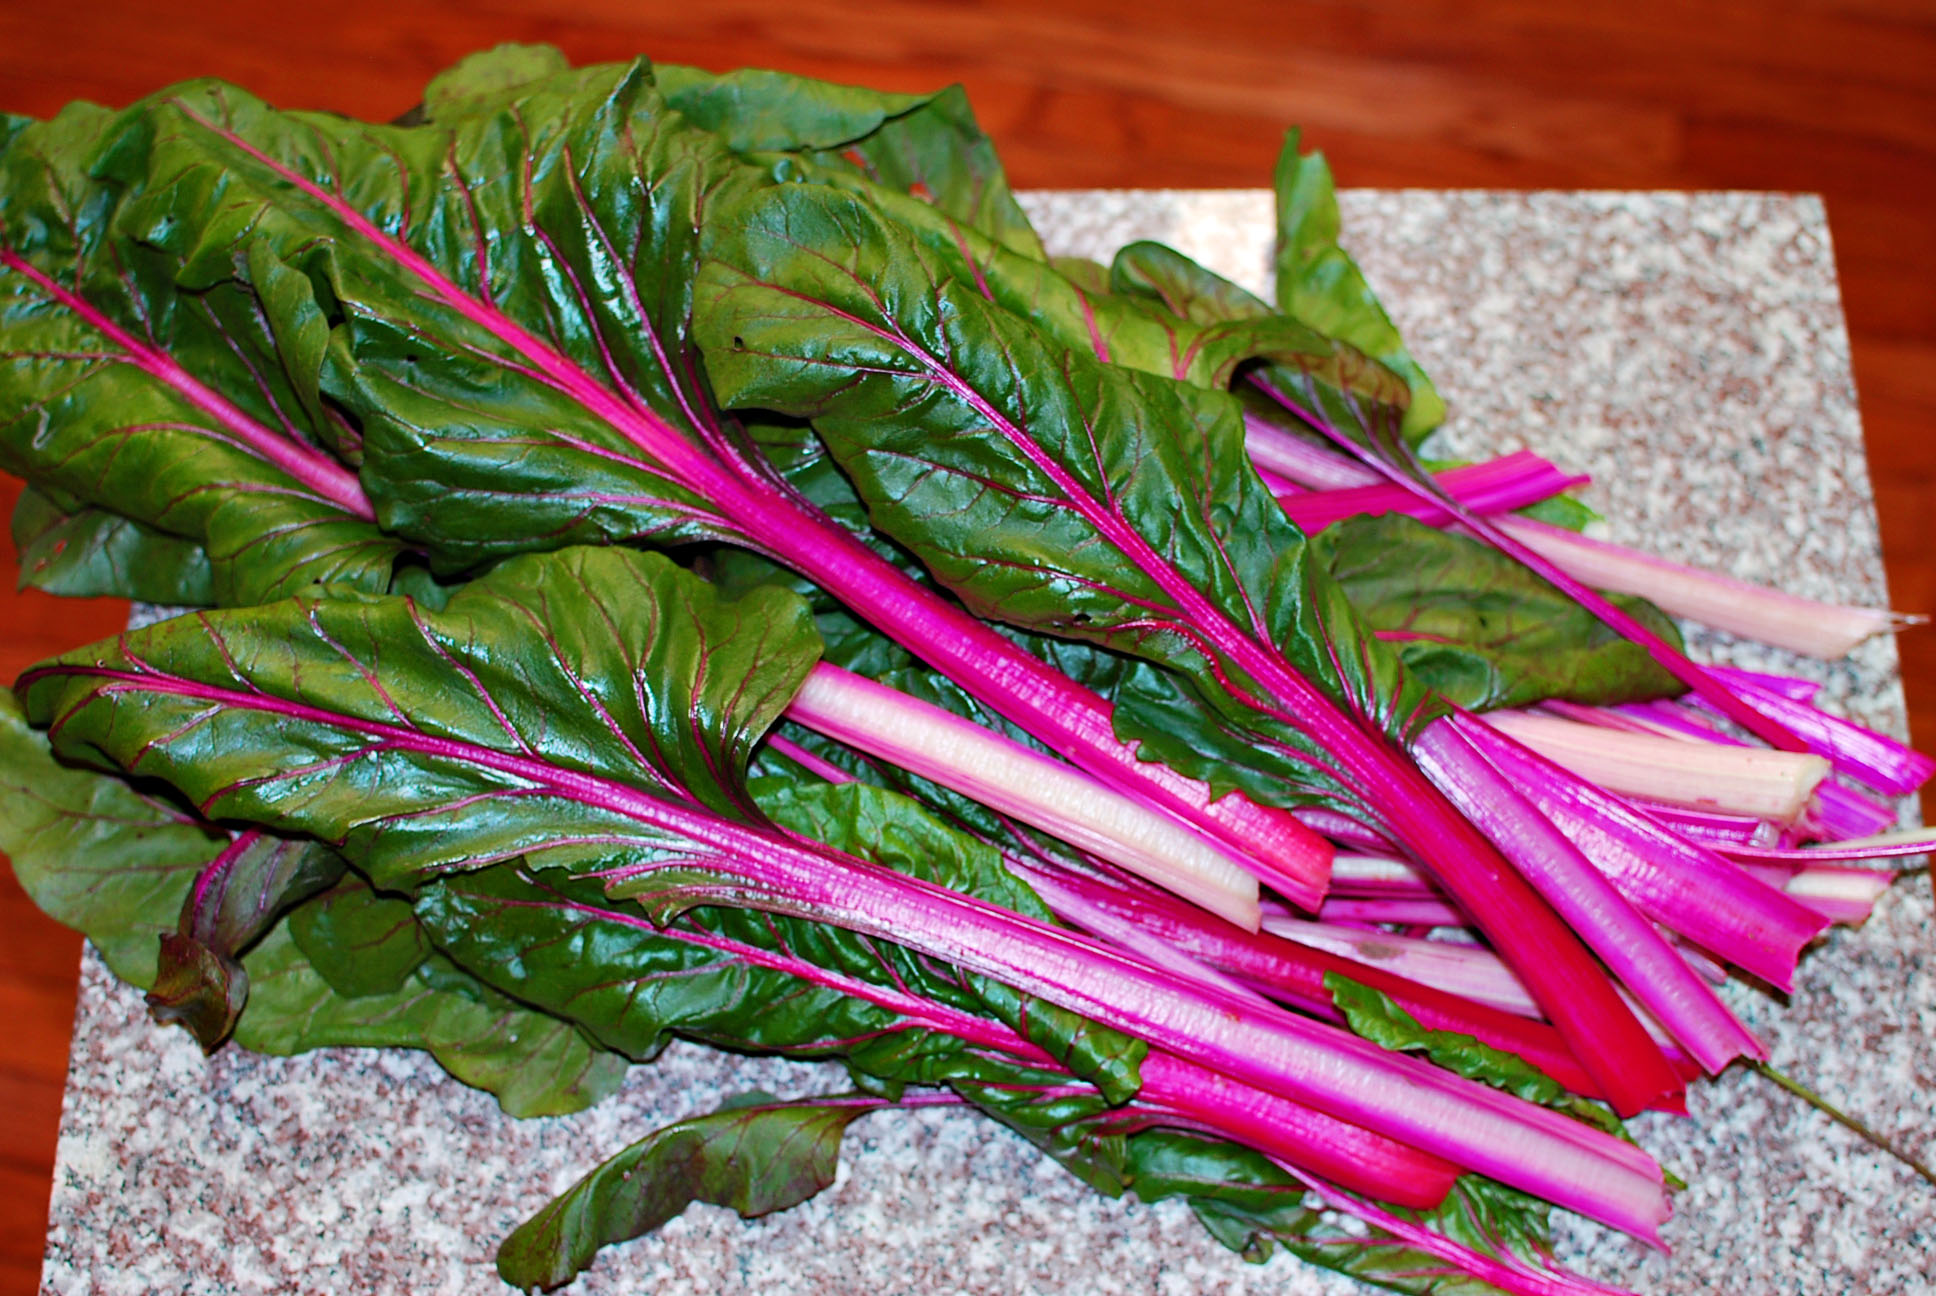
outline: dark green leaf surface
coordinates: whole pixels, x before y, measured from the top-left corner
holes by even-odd
[[[702,582],[656,556],[603,548],[513,560],[457,592],[443,613],[424,613],[401,598],[307,601],[174,620],[36,674],[30,690],[69,748],[112,756],[179,783],[212,811],[332,840],[382,888],[412,891],[437,876],[520,856],[541,868],[611,866],[677,860],[730,870],[739,852],[782,846],[767,818],[933,881],[1044,919],[1046,912],[1005,872],[991,849],[955,836],[907,802],[865,789],[776,790],[758,809],[741,781],[748,749],[795,691],[818,651],[799,600],[771,588],[727,604]],[[999,1017],[1063,1062],[1119,1095],[1134,1091],[1140,1046],[991,982],[975,982],[967,1010]],[[497,981],[522,1000],[572,1014],[610,1044],[645,1056],[666,1028],[730,1040],[748,1040],[742,987],[684,986],[721,1025],[691,1018],[686,998],[662,1017],[637,1018],[622,983],[604,1017],[536,982]],[[486,949],[463,948],[458,961],[488,976],[495,965],[518,962],[520,978],[555,954],[559,976],[609,975],[554,943],[538,951],[507,922],[473,932],[426,914],[438,942],[497,941]],[[919,981],[916,965],[888,975],[874,942],[811,926],[799,938],[893,981]],[[653,936],[642,915],[632,921],[640,940]]]
[[[430,953],[430,944],[407,899],[379,894],[361,877],[353,874],[291,915],[290,934],[316,972],[341,995],[354,997],[397,992]]]
[[[152,218],[153,189],[130,197],[116,147],[143,121],[139,108],[122,115],[79,105],[22,133],[0,161],[0,190],[8,195],[0,225],[0,466],[64,496],[199,544],[207,551],[214,594],[223,602],[251,602],[331,581],[380,590],[398,545],[375,531],[353,473],[332,457],[354,438],[321,404],[315,383],[326,328],[297,315],[273,326],[253,297],[219,287],[186,295],[176,290],[181,264],[169,250],[131,241],[123,230]],[[265,285],[274,285],[280,267],[263,257],[256,271]]]
[[[144,989],[155,983],[158,936],[174,927],[186,896],[200,870],[226,846],[228,837],[162,797],[145,794],[115,776],[55,762],[45,735],[31,729],[13,696],[0,689],[0,851],[10,857],[19,883],[45,913],[89,936],[116,975]]]
[[[663,104],[643,63],[563,73],[439,127],[376,127],[320,115],[278,114],[234,88],[203,82],[166,91],[112,152],[142,196],[122,223],[179,263],[178,284],[194,292],[250,290],[282,331],[334,319],[319,380],[363,428],[363,478],[386,526],[427,551],[440,570],[460,570],[517,550],[640,537],[668,543],[735,535],[734,524],[682,484],[687,459],[730,456],[735,433],[715,418],[683,340],[698,218],[737,186],[766,184],[762,174]]]
[[[1228,397],[1108,365],[1060,347],[977,294],[967,273],[845,193],[798,185],[764,192],[718,220],[702,282],[697,334],[722,400],[810,418],[867,503],[875,526],[907,547],[975,613],[1038,631],[1092,640],[1185,672],[1233,723],[1260,728],[1256,741],[1308,756],[1307,739],[1248,699],[1273,693],[1247,672],[1280,651],[1367,723],[1398,734],[1430,713],[1430,699],[1404,683],[1395,658],[1361,638],[1341,594],[1309,562],[1305,543],[1248,470],[1236,406]]]
[[[1414,443],[1444,420],[1444,402],[1409,351],[1356,263],[1339,244],[1340,219],[1331,172],[1322,154],[1299,154],[1299,132],[1291,131],[1287,137],[1276,171],[1277,210],[1276,289],[1279,309],[1327,335],[1352,346],[1401,375],[1411,396],[1403,420],[1403,434]]]
[[[216,601],[215,581],[205,549],[197,542],[150,527],[105,510],[83,506],[65,507],[48,493],[31,486],[22,492],[12,517],[12,537],[18,554],[21,584],[70,597],[118,596],[166,606],[206,606]]]
[[[949,265],[963,286],[1033,326],[1060,346],[1120,366],[1218,391],[1229,388],[1241,364],[1262,359],[1325,375],[1338,368],[1338,345],[1295,320],[1267,309],[1184,315],[1172,311],[1164,297],[1109,271],[1101,287],[1094,286],[1097,271],[1078,268],[1071,278],[1061,266],[1015,252],[977,229],[966,227],[926,203],[844,173],[807,168],[805,179],[852,192],[872,205],[940,265]],[[1171,251],[1167,254],[1200,279],[1242,296],[1249,296]]]
[[[1684,687],[1638,647],[1519,564],[1469,537],[1431,527],[1399,514],[1350,519],[1323,532],[1314,544],[1364,622],[1398,647],[1410,670],[1444,696],[1473,710],[1520,706],[1551,698],[1598,705],[1677,695]],[[1615,602],[1678,648],[1681,637],[1670,619],[1642,599],[1615,595]]]
[[[507,98],[529,86],[568,73],[571,65],[561,51],[551,45],[504,43],[489,50],[472,53],[433,78],[424,91],[420,114],[427,121],[443,124],[465,117],[496,110]]]
[[[1236,284],[1217,275],[1168,246],[1150,240],[1129,243],[1117,251],[1109,268],[1109,289],[1116,294],[1148,299],[1159,303],[1167,313],[1183,320],[1205,325],[1260,318],[1274,313],[1268,304]]]
[[[519,1117],[566,1114],[590,1106],[616,1090],[628,1064],[622,1058],[592,1046],[573,1025],[528,1009],[484,986],[444,961],[425,962],[393,993],[351,997],[340,994],[310,965],[284,925],[274,929],[244,960],[250,984],[249,1003],[234,1031],[235,1042],[258,1052],[285,1055],[326,1047],[399,1047],[425,1049],[455,1078],[493,1093],[508,1115]]]
[[[1042,263],[1048,256],[1014,196],[992,142],[977,124],[964,91],[956,85],[930,95],[901,95],[830,83],[773,71],[746,69],[717,75],[683,67],[661,64],[654,73],[667,102],[699,127],[718,133],[736,153],[762,164],[778,176],[848,174],[928,206],[951,224],[972,227],[1016,254]]]
[[[201,1038],[220,1040],[229,1030],[244,1048],[287,1054],[328,1046],[426,1047],[458,1078],[493,1091],[512,1115],[560,1114],[585,1107],[616,1087],[624,1062],[591,1046],[567,1023],[527,1011],[446,965],[440,976],[424,971],[391,994],[349,999],[322,978],[290,937],[291,922],[274,926],[235,964],[198,940],[188,940],[158,973],[157,952],[174,927],[198,875],[228,844],[227,836],[162,800],[142,794],[118,777],[56,764],[42,735],[28,728],[10,695],[0,694],[0,842],[23,887],[48,914],[87,933],[118,977],[161,995],[164,1018],[179,1013]],[[301,847],[285,843],[277,849],[303,854]]]
[[[502,1279],[520,1289],[560,1286],[584,1270],[601,1247],[654,1231],[695,1201],[730,1207],[748,1219],[800,1204],[834,1182],[842,1134],[853,1120],[887,1104],[861,1095],[782,1102],[756,1092],[707,1115],[681,1121],[657,1131],[608,1160],[514,1231],[500,1246],[496,1263]]]
[[[540,852],[549,866],[685,851],[706,859],[715,848],[673,825],[689,812],[747,821],[754,815],[736,781],[752,742],[774,721],[818,652],[799,601],[771,589],[730,604],[663,558],[614,550],[577,550],[507,563],[455,594],[444,613],[424,612],[404,598],[296,600],[242,613],[215,613],[166,621],[32,675],[25,695],[45,721],[59,715],[62,748],[127,762],[183,787],[208,811],[334,842],[381,887],[408,890],[425,876]]]
[[[1297,1206],[1288,1194],[1281,1203],[1248,1204],[1243,1194],[1192,1201],[1199,1218],[1221,1242],[1253,1262],[1265,1262],[1279,1245],[1301,1260],[1345,1275],[1372,1286],[1413,1296],[1501,1296],[1504,1289],[1454,1267],[1445,1257],[1406,1242],[1381,1229],[1361,1230],[1343,1224],[1336,1215]],[[1428,1213],[1393,1211],[1394,1217],[1455,1239],[1459,1244],[1488,1258],[1509,1252],[1508,1263],[1522,1273],[1543,1271],[1549,1265],[1542,1250],[1547,1234],[1543,1204],[1514,1193],[1515,1201],[1499,1197],[1500,1186],[1469,1176],[1460,1180],[1442,1208]],[[1510,1246],[1501,1247],[1499,1237],[1510,1238]]]
[[[339,856],[317,843],[244,831],[200,873],[184,902],[176,931],[163,935],[156,984],[146,1001],[157,1021],[181,1024],[211,1053],[227,1039],[248,998],[248,979],[239,957],[271,928],[284,912],[337,881],[346,868]]]

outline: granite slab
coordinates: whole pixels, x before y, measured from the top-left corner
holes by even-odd
[[[1347,237],[1450,402],[1445,449],[1467,455],[1528,446],[1595,477],[1589,496],[1615,538],[1813,595],[1885,602],[1879,545],[1824,209],[1815,197],[1766,194],[1355,192],[1342,196]],[[54,1182],[42,1292],[61,1295],[501,1292],[490,1262],[496,1239],[599,1159],[651,1128],[753,1087],[792,1095],[837,1087],[838,1071],[676,1046],[601,1107],[571,1118],[516,1122],[415,1054],[336,1051],[283,1060],[229,1050],[207,1061],[182,1032],[157,1030],[91,954],[86,958]],[[1184,1207],[1102,1199],[993,1124],[956,1111],[870,1116],[849,1135],[835,1187],[802,1208],[757,1222],[698,1206],[652,1237],[610,1252],[572,1291],[684,1293],[1334,1293],[1361,1289],[1283,1259],[1252,1268],[1212,1243]],[[1936,1288],[1936,1192],[1754,1075],[1736,1072],[1692,1094],[1690,1117],[1639,1120],[1639,1139],[1685,1180],[1664,1256],[1585,1223],[1563,1228],[1562,1256],[1595,1276],[1653,1293],[1895,1293]],[[1834,932],[1806,959],[1791,1003],[1738,984],[1728,994],[1785,1069],[1927,1158],[1936,1154],[1936,979],[1928,975],[1931,895],[1926,875],[1895,888],[1863,930]],[[1034,193],[1026,201],[1056,251],[1101,256],[1133,237],[1164,239],[1261,291],[1271,219],[1266,193]],[[1837,665],[1810,664],[1717,635],[1693,634],[1699,656],[1814,675],[1833,706],[1892,733],[1904,726],[1893,644],[1875,641]]]

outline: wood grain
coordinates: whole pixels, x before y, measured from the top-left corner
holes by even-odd
[[[121,105],[174,79],[207,74],[236,79],[277,102],[385,118],[411,106],[428,75],[465,52],[504,40],[552,40],[580,61],[641,53],[716,68],[756,64],[903,90],[963,81],[1021,187],[1264,185],[1286,126],[1299,123],[1348,186],[1741,188],[1814,191],[1825,195],[1841,275],[1894,603],[1913,611],[1936,603],[1936,243],[1936,6],[1924,0],[1723,0],[1693,8],[1673,0],[1427,0],[1421,3],[1152,3],[1148,0],[985,0],[972,4],[806,0],[663,4],[626,0],[483,0],[471,4],[341,0],[324,8],[221,0],[171,8],[164,23],[137,0],[70,0],[60,5],[0,4],[0,109],[44,116],[75,97]],[[11,1027],[0,1065],[0,1296],[35,1289],[79,941],[35,912],[8,874],[0,882],[0,1007]],[[112,632],[126,607],[0,594],[0,677],[52,652]],[[1936,738],[1936,631],[1902,639],[1913,730]]]

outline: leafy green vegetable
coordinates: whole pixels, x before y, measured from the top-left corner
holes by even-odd
[[[752,745],[795,691],[818,651],[797,600],[771,589],[730,604],[662,558],[610,550],[575,550],[561,556],[510,561],[456,593],[443,613],[425,613],[403,599],[294,600],[241,613],[176,618],[30,674],[22,685],[30,706],[56,707],[59,692],[89,693],[113,673],[130,672],[144,685],[68,714],[60,733],[64,750],[112,752],[184,787],[209,811],[332,840],[380,887],[404,890],[439,872],[542,849],[547,864],[603,860],[628,850],[674,849],[681,837],[625,812],[644,798],[697,807],[739,821],[754,815],[734,779]],[[170,715],[196,722],[137,751],[124,745],[135,724],[173,726]],[[205,690],[242,672],[249,683],[233,704],[206,714]]]
[[[201,871],[184,902],[176,931],[164,934],[156,983],[146,1000],[156,1020],[183,1025],[209,1052],[218,1047],[231,1032],[248,998],[248,978],[239,957],[271,928],[285,911],[335,882],[345,872],[342,858],[318,843],[278,838],[252,830],[242,833]]]
[[[930,206],[945,219],[988,236],[1019,256],[1045,263],[1048,255],[1012,192],[991,141],[977,124],[964,91],[957,85],[931,95],[899,95],[823,82],[783,73],[748,69],[717,75],[661,64],[654,77],[667,102],[698,126],[719,134],[736,153],[784,178],[849,175]]]
[[[15,696],[0,689],[0,850],[10,857],[20,885],[46,914],[86,934],[118,977],[146,990],[155,982],[158,937],[173,926],[198,873],[228,844],[226,836],[162,795],[145,792],[113,776],[56,762],[45,735],[30,728]]]
[[[290,934],[312,967],[336,992],[350,998],[391,993],[399,990],[430,954],[430,943],[407,898],[382,895],[359,876],[353,874],[290,915]]]
[[[12,538],[18,554],[22,586],[33,586],[54,594],[77,597],[115,596],[171,606],[202,606],[215,602],[215,583],[206,551],[200,544],[103,510],[80,505],[65,506],[47,491],[29,485],[21,495],[12,517]]]
[[[117,115],[79,104],[20,133],[0,163],[0,338],[0,465],[73,502],[90,504],[204,547],[215,596],[225,602],[248,602],[328,581],[381,589],[400,545],[379,533],[355,475],[332,456],[354,437],[321,403],[315,384],[328,329],[317,319],[292,318],[272,326],[253,296],[206,283],[190,296],[179,291],[192,272],[178,255],[193,251],[120,236],[153,231],[155,189],[130,198],[113,176],[114,159],[145,120],[140,109]],[[252,252],[255,277],[270,291],[287,278],[287,268]]]
[[[745,1219],[798,1205],[834,1183],[842,1135],[852,1121],[886,1105],[882,1100],[857,1094],[784,1101],[756,1091],[724,1103],[716,1112],[680,1121],[656,1131],[612,1157],[516,1229],[499,1247],[496,1268],[505,1281],[523,1290],[560,1286],[584,1270],[601,1247],[656,1230],[696,1201],[734,1208]]]
[[[570,73],[571,65],[560,50],[550,45],[503,43],[489,50],[472,53],[433,78],[426,87],[421,106],[422,119],[436,123],[447,123],[463,117],[493,111],[533,84]]]
[[[1288,132],[1275,177],[1277,200],[1276,292],[1280,309],[1323,333],[1355,347],[1401,375],[1411,394],[1403,419],[1403,433],[1414,445],[1444,420],[1444,402],[1404,344],[1397,329],[1353,259],[1339,244],[1340,218],[1331,172],[1322,154],[1300,154],[1298,131]]]
[[[983,977],[970,975],[899,947],[823,924],[717,907],[686,915],[661,930],[634,907],[609,901],[597,884],[500,867],[439,881],[418,900],[418,913],[439,949],[498,989],[581,1024],[605,1045],[639,1060],[650,1059],[672,1033],[744,1049],[843,1059],[859,1081],[897,1096],[902,1085],[1006,1078],[1014,1064],[962,1045],[942,1020],[995,1019],[1120,1099],[1134,1092],[1143,1045]],[[910,807],[874,789],[806,789],[794,798],[793,826],[812,802],[829,843],[957,885],[974,880],[1042,915],[1046,912],[988,857]],[[864,1001],[854,991],[866,985],[920,998],[921,1011]]]
[[[1429,527],[1399,513],[1352,519],[1327,529],[1314,542],[1322,560],[1371,630],[1397,646],[1409,669],[1443,696],[1472,709],[1523,706],[1551,698],[1601,705],[1678,695],[1684,687],[1646,652],[1525,568],[1490,547],[1459,534]],[[1616,595],[1618,604],[1678,647],[1681,636],[1671,620],[1642,599]]]
[[[444,960],[432,958],[418,967],[398,990],[353,998],[336,992],[307,960],[284,924],[274,929],[243,961],[250,983],[249,1005],[236,1025],[234,1042],[258,1052],[285,1055],[326,1047],[401,1047],[427,1050],[455,1078],[493,1093],[507,1114],[519,1117],[566,1114],[589,1107],[616,1090],[628,1065],[623,1058],[592,1045],[574,1025],[523,1007],[486,987]]]
[[[1429,717],[1433,704],[1405,682],[1395,660],[1359,636],[1346,603],[1309,560],[1304,541],[1245,469],[1237,410],[1231,398],[1102,364],[1054,345],[962,283],[966,274],[847,194],[797,186],[760,193],[716,220],[695,329],[721,400],[809,417],[868,505],[874,525],[909,548],[977,614],[1139,655],[1191,675],[1228,722],[1260,730],[1256,741],[1307,756],[1314,739],[1233,695],[1266,693],[1236,636],[1267,638],[1351,710],[1396,733]],[[1336,796],[1307,765],[1300,783]]]

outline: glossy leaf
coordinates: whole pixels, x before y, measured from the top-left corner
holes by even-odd
[[[737,1048],[843,1059],[858,1077],[889,1086],[1002,1079],[1014,1065],[964,1044],[949,1023],[978,1041],[986,1032],[980,1019],[992,1019],[1123,1098],[1135,1091],[1142,1045],[1005,987],[887,943],[823,924],[717,907],[689,913],[660,929],[636,907],[607,900],[597,884],[500,868],[445,879],[423,893],[417,911],[440,948],[500,990],[580,1023],[604,1044],[638,1059],[651,1058],[674,1033]],[[814,802],[829,843],[958,887],[973,883],[1045,918],[1047,912],[991,859],[914,809],[870,789],[803,789],[797,796],[774,787],[764,800],[800,827]],[[883,1001],[870,1003],[862,992],[871,985]]]
[[[207,1052],[212,1052],[227,1040],[246,1005],[248,989],[247,975],[240,962],[224,956],[208,946],[174,931],[160,935],[160,952],[154,985],[144,997],[151,1015],[157,1023],[183,1026]]]
[[[972,268],[941,255],[847,193],[786,185],[751,196],[714,219],[695,325],[720,400],[810,418],[867,503],[875,526],[907,547],[977,615],[1110,646],[1182,672],[1219,716],[1301,770],[1290,791],[1387,830],[1424,859],[1509,960],[1618,1106],[1638,1110],[1677,1082],[1568,928],[1394,748],[1428,734],[1445,706],[1357,624],[1347,603],[1248,468],[1238,407],[1228,396],[1122,369],[1060,346],[976,292]]]
[[[345,866],[335,853],[314,842],[279,838],[251,830],[243,832],[199,873],[184,902],[176,930],[162,937],[158,975],[146,1002],[157,1021],[183,1025],[209,1052],[228,1038],[248,999],[248,979],[240,958],[289,909],[338,880]]]
[[[1375,1287],[1415,1296],[1500,1296],[1507,1292],[1563,1296],[1611,1296],[1612,1290],[1559,1271],[1550,1258],[1551,1231],[1544,1203],[1474,1176],[1463,1178],[1444,1206],[1431,1212],[1374,1211],[1389,1228],[1344,1228],[1335,1214],[1303,1206],[1293,1194],[1252,1204],[1246,1194],[1201,1198],[1192,1202],[1200,1220],[1226,1245],[1254,1263],[1263,1263],[1280,1246],[1300,1259]]]
[[[30,728],[14,696],[0,689],[0,850],[11,858],[16,879],[44,913],[90,937],[116,975],[146,990],[155,983],[158,936],[172,928],[198,873],[227,845],[228,837],[164,797],[142,791],[117,776],[57,762],[44,735]]]
[[[951,265],[846,194],[795,186],[770,192],[717,221],[697,333],[722,400],[810,417],[885,532],[907,546],[976,613],[1038,630],[1088,639],[1212,680],[1217,703],[1237,722],[1267,728],[1270,741],[1301,748],[1312,741],[1248,700],[1283,685],[1287,673],[1262,660],[1287,651],[1339,701],[1397,732],[1431,714],[1427,698],[1404,687],[1394,661],[1357,638],[1349,609],[1306,559],[1304,542],[1245,470],[1239,420],[1228,398],[1107,366],[1056,346],[964,285]],[[1261,666],[1273,673],[1265,685],[1250,674]],[[1270,642],[1259,657],[1242,645]]]
[[[650,68],[654,85],[667,104],[695,126],[719,137],[736,156],[784,176],[798,168],[851,175],[930,205],[949,220],[976,227],[1013,250],[1038,261],[1046,259],[1039,240],[1010,190],[992,143],[976,122],[960,86],[929,94],[899,94],[817,80],[780,71],[748,68],[719,73],[662,62]],[[491,111],[570,71],[569,61],[553,46],[512,44],[471,55],[433,80],[425,93],[424,119],[444,126]]]
[[[65,507],[50,494],[30,485],[22,493],[12,516],[12,537],[18,554],[21,584],[59,595],[77,597],[116,596],[168,606],[204,606],[215,602],[215,583],[205,549],[197,542],[138,523],[108,511],[80,505]]]
[[[1018,254],[978,230],[962,225],[920,201],[851,176],[824,170],[806,170],[804,179],[852,192],[869,203],[940,264],[952,264],[962,284],[1012,315],[1023,318],[1060,346],[1115,365],[1219,391],[1230,388],[1242,365],[1261,360],[1330,378],[1359,367],[1395,383],[1390,375],[1298,321],[1267,309],[1188,314],[1174,312],[1165,296],[1109,272],[1102,288],[1094,287],[1095,274],[1077,267],[1073,278],[1058,265]],[[1243,293],[1167,249],[1160,249],[1201,279]]]
[[[1328,336],[1351,345],[1401,376],[1411,394],[1403,416],[1403,435],[1414,444],[1444,420],[1444,402],[1411,354],[1357,264],[1339,244],[1340,218],[1332,176],[1323,154],[1300,154],[1298,132],[1287,135],[1274,178],[1277,195],[1276,291],[1279,308]]]
[[[316,972],[338,993],[348,997],[391,993],[400,989],[430,953],[430,945],[408,899],[380,894],[359,876],[351,875],[291,915],[290,935]]]
[[[1166,245],[1151,241],[1136,241],[1121,247],[1109,266],[1109,289],[1116,294],[1153,300],[1173,317],[1205,325],[1264,317],[1274,313],[1266,303],[1238,285],[1210,271]]]
[[[977,229],[1015,253],[1039,262],[1048,260],[1041,242],[1012,193],[991,139],[979,128],[962,87],[952,86],[930,95],[901,95],[830,83],[773,71],[746,69],[717,75],[679,66],[659,65],[654,75],[669,104],[698,126],[719,133],[734,151],[785,176],[798,167],[815,176],[841,170],[930,206],[948,220]]]
[[[570,72],[570,62],[555,45],[504,43],[489,50],[474,52],[434,77],[426,86],[419,112],[421,119],[445,125],[464,117],[495,111],[505,100],[529,86]]]
[[[320,582],[382,589],[398,544],[378,533],[355,475],[334,456],[351,436],[321,404],[315,385],[323,336],[299,318],[273,327],[251,295],[219,289],[188,295],[176,291],[180,263],[166,252],[124,236],[142,220],[111,175],[116,144],[142,119],[139,109],[120,115],[82,105],[24,131],[0,161],[0,189],[8,195],[0,230],[0,466],[60,494],[204,546],[217,599],[227,602],[255,602]],[[274,282],[279,268],[264,259],[257,278]]]
[[[450,572],[520,549],[649,536],[666,543],[737,534],[712,503],[689,490],[687,461],[724,436],[682,345],[695,219],[728,186],[764,183],[716,140],[665,108],[643,63],[567,72],[444,127],[376,127],[332,117],[277,113],[232,87],[192,83],[161,95],[109,153],[137,198],[121,223],[178,264],[181,289],[253,294],[285,329],[323,313],[335,319],[320,380],[363,429],[364,478],[385,524]],[[272,283],[263,267],[291,270]]]
[[[583,550],[510,562],[456,593],[443,613],[423,613],[401,599],[292,602],[241,613],[182,618],[131,634],[90,661],[37,674],[63,743],[111,752],[186,786],[210,811],[335,840],[381,887],[411,891],[433,876],[520,855],[543,867],[620,865],[680,858],[701,866],[786,847],[739,781],[749,747],[797,689],[817,650],[798,600],[770,589],[730,604],[662,558],[613,550]],[[766,813],[798,815],[814,834],[1042,919],[1045,913],[984,848],[953,838],[912,806],[830,789],[826,801],[778,792]],[[988,982],[975,994],[1059,1059],[1122,1092],[1133,1091],[1135,1047],[1075,1016]],[[545,1004],[538,987],[520,987],[519,997]]]
[[[680,827],[697,814],[749,822],[754,814],[736,783],[750,744],[770,725],[818,654],[797,600],[773,590],[729,604],[662,558],[613,550],[580,550],[507,563],[455,594],[444,613],[424,613],[403,598],[287,601],[241,615],[215,613],[166,621],[29,675],[24,695],[57,727],[63,750],[107,752],[182,786],[205,810],[335,842],[381,887],[406,890],[428,875],[537,851],[553,866],[670,849],[709,857],[715,846]]]
[[[1143,762],[1109,733],[1105,707],[958,610],[907,583],[774,478],[738,426],[713,411],[685,336],[697,224],[769,180],[660,102],[643,65],[578,71],[520,92],[516,102],[442,128],[386,129],[273,112],[228,87],[191,85],[157,98],[146,118],[147,136],[115,148],[156,213],[145,234],[186,258],[188,289],[245,283],[257,264],[299,265],[313,288],[308,307],[339,317],[324,375],[329,395],[347,406],[364,432],[362,471],[387,525],[408,538],[438,575],[460,573],[514,551],[589,542],[727,540],[776,556],[819,582],[1088,770],[1136,790],[1220,842],[1252,851],[1297,895],[1318,890],[1324,846],[1290,818],[1235,801],[1209,806],[1203,788]]]
[[[1520,706],[1551,698],[1602,705],[1678,695],[1684,688],[1641,647],[1619,635],[1577,603],[1496,550],[1464,536],[1424,525],[1398,514],[1352,519],[1327,529],[1313,543],[1362,619],[1381,637],[1396,645],[1410,670],[1441,694],[1473,710]],[[1681,636],[1671,620],[1643,600],[1619,595],[1615,601],[1677,647]]]
[[[559,1286],[585,1270],[600,1247],[653,1232],[696,1201],[732,1208],[748,1219],[800,1204],[834,1182],[841,1138],[852,1120],[888,1105],[876,1097],[847,1095],[782,1102],[757,1091],[732,1101],[713,1113],[680,1121],[656,1131],[608,1160],[520,1226],[500,1246],[496,1260],[500,1277],[521,1290]]]

